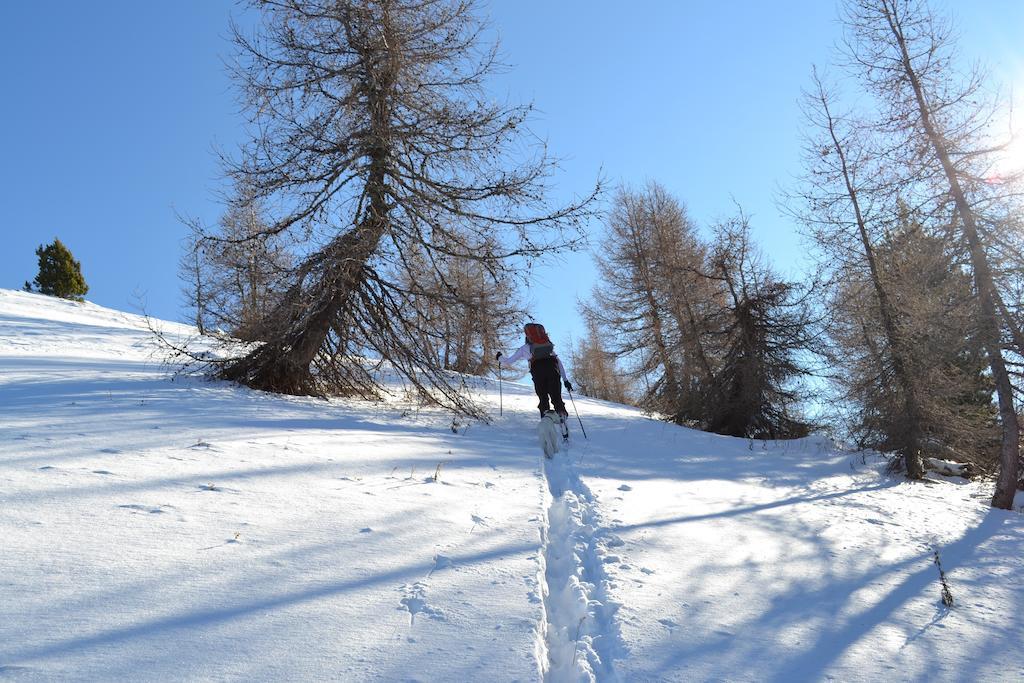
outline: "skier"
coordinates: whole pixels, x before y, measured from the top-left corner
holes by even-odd
[[[542,419],[551,409],[552,405],[563,427],[563,434],[566,434],[565,419],[568,414],[562,399],[560,381],[570,393],[572,388],[560,359],[554,352],[554,346],[548,337],[542,324],[530,322],[524,326],[526,341],[512,356],[507,359],[507,363],[514,363],[525,358],[529,359],[531,375],[539,402],[538,406]],[[496,359],[500,361],[504,354],[497,352]]]

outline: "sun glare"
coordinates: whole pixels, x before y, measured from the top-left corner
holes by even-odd
[[[998,158],[992,170],[993,180],[1001,180],[1014,175],[1024,174],[1024,66],[1019,65],[1012,70],[1017,74],[1012,80],[1014,85],[1010,94],[1010,106],[1007,112],[1005,121],[999,132],[1004,142],[1008,136],[1009,141],[1006,147],[998,154]]]
[[[1015,107],[1013,116],[1009,119],[1000,133],[1002,138],[1001,142],[1007,145],[997,153],[995,162],[991,169],[990,181],[999,182],[1016,175],[1024,174],[1024,108]]]

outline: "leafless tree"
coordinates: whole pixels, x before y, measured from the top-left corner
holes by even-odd
[[[869,347],[868,361],[891,369],[891,378],[897,387],[901,403],[895,413],[903,426],[888,445],[899,452],[908,478],[919,479],[925,474],[921,454],[924,424],[920,378],[914,367],[914,350],[903,330],[898,310],[883,278],[876,254],[877,235],[892,223],[899,187],[886,172],[884,146],[876,138],[871,124],[834,111],[834,97],[815,71],[813,89],[805,95],[804,112],[808,130],[804,153],[805,172],[801,189],[795,196],[794,213],[807,227],[828,261],[834,277],[840,281],[842,300],[863,299],[864,291],[849,281],[867,283],[876,313],[872,318],[880,322],[881,337]],[[839,334],[848,341],[859,337]],[[842,383],[845,374],[838,374]]]
[[[737,436],[787,437],[805,434],[807,426],[800,420],[795,381],[804,371],[798,354],[810,347],[810,311],[805,292],[777,277],[764,263],[751,242],[746,216],[720,224],[711,243],[703,243],[681,204],[654,182],[640,191],[620,190],[607,219],[606,235],[595,258],[602,280],[593,293],[593,303],[584,307],[588,321],[610,332],[609,351],[630,364],[630,374],[641,392],[640,404],[677,422]]]
[[[914,429],[922,454],[972,463],[979,472],[993,472],[998,465],[999,433],[985,354],[978,339],[970,278],[948,251],[948,239],[928,233],[918,221],[907,215],[902,225],[885,235],[874,249],[879,275],[895,306],[901,338],[913,352],[905,369],[910,371],[920,399],[920,422]],[[903,397],[895,373],[872,285],[859,272],[849,271],[849,275],[836,290],[833,303],[834,321],[831,332],[841,359],[839,381],[856,406],[858,419],[853,430],[862,445],[886,451],[900,451],[910,430]]]
[[[433,401],[476,416],[481,411],[454,385],[440,363],[420,307],[436,298],[434,287],[452,288],[443,277],[423,282],[409,276],[414,258],[440,273],[449,259],[478,263],[486,272],[507,276],[534,259],[582,244],[581,224],[590,217],[596,191],[577,202],[553,210],[545,204],[546,182],[554,166],[543,144],[536,143],[525,128],[530,108],[493,103],[483,88],[487,77],[498,68],[496,46],[487,44],[471,0],[249,0],[264,20],[254,36],[235,28],[232,35],[238,52],[233,71],[251,124],[252,138],[237,161],[226,160],[229,177],[252,189],[254,199],[267,201],[277,214],[264,233],[292,235],[300,256],[285,279],[284,295],[259,323],[256,349],[221,366],[220,375],[260,389],[296,394],[376,396],[380,388],[364,357],[380,357]]]
[[[707,252],[682,204],[657,183],[652,182],[640,190],[619,189],[607,218],[605,237],[595,255],[601,284],[593,291],[593,304],[585,306],[586,318],[609,332],[608,350],[625,361],[627,374],[643,391],[640,402],[644,407],[668,415],[677,422],[699,421],[703,415],[699,386],[713,372],[706,347],[705,309],[722,295],[698,272]]]
[[[410,269],[403,275],[411,280],[405,286],[420,293],[415,313],[420,319],[419,325],[430,335],[440,368],[459,373],[478,375],[490,374],[495,368],[495,352],[512,344],[521,334],[521,321],[528,318],[514,282],[505,272],[489,270],[480,261],[453,257],[434,258],[434,267],[429,267],[426,253],[417,258],[409,258]]]
[[[927,206],[926,212],[947,211],[958,228],[958,235],[970,265],[977,302],[977,320],[994,382],[1002,428],[1000,470],[992,505],[1002,508],[1011,507],[1018,480],[1020,428],[1002,342],[1003,331],[1009,331],[1015,339],[1024,339],[1010,317],[1000,314],[1000,298],[991,259],[992,236],[985,233],[980,209],[985,205],[983,191],[993,149],[988,133],[997,110],[987,102],[985,75],[977,68],[962,76],[956,69],[955,43],[949,21],[933,12],[925,0],[847,0],[843,17],[847,33],[847,54],[850,67],[858,74],[866,90],[877,97],[881,112],[879,127],[900,143],[892,148],[900,152],[904,175],[915,182],[914,208]]]
[[[801,288],[780,278],[767,265],[752,242],[748,217],[741,211],[738,217],[717,224],[704,278],[723,284],[729,296],[715,317],[720,361],[709,383],[703,388],[708,430],[728,435],[755,438],[791,438],[805,436],[810,427],[801,417],[800,405],[802,400],[796,381],[809,374],[800,355],[812,349],[816,319],[809,302],[811,287]]]
[[[265,211],[259,202],[248,197],[244,189],[233,197],[215,231],[207,231],[196,219],[183,219],[190,232],[180,264],[180,269],[185,285],[185,297],[201,334],[216,333],[247,341],[258,340],[261,323],[283,294],[281,283],[294,264],[294,258],[282,235],[268,232]]]
[[[179,277],[182,282],[182,301],[186,308],[192,315],[191,321],[201,335],[207,334],[206,319],[207,321],[206,304],[207,300],[205,283],[209,277],[205,267],[206,261],[200,243],[194,232],[184,240],[182,253],[179,259],[178,269]]]
[[[571,366],[573,370],[573,380],[577,385],[577,391],[584,395],[603,400],[627,404],[632,402],[629,382],[619,367],[616,357],[608,351],[604,332],[597,321],[592,316],[587,318],[587,336],[578,341],[571,352]]]

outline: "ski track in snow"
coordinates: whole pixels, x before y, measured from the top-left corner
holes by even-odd
[[[617,681],[613,660],[623,652],[615,616],[619,606],[608,598],[608,582],[603,567],[608,541],[614,546],[617,538],[606,536],[593,495],[576,474],[566,448],[553,459],[542,458],[548,490],[548,509],[543,535],[545,634],[546,661],[543,665],[544,679],[553,683],[568,681]]]

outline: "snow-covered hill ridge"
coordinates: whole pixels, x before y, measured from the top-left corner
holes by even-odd
[[[453,431],[450,415],[400,406],[273,396],[196,378],[169,378],[144,319],[99,307],[0,289],[0,677],[33,680],[601,680],[606,681],[1017,680],[1024,676],[1024,525],[1020,514],[991,510],[981,483],[910,484],[885,478],[874,460],[835,450],[821,438],[779,443],[731,439],[650,421],[633,409],[576,397],[589,440],[575,430],[570,450],[544,462],[534,436],[535,398],[527,385],[504,385],[504,416],[497,417],[498,387],[480,380],[479,397],[495,406],[494,425],[472,424]],[[938,549],[956,604],[951,611],[942,606],[933,550]]]

